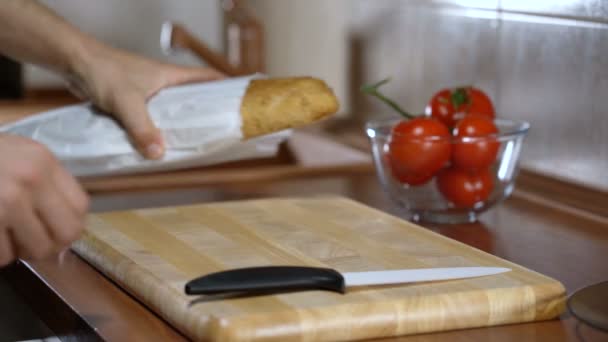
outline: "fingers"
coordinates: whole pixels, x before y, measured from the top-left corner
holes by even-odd
[[[162,157],[164,153],[164,145],[161,133],[151,120],[149,116],[144,96],[135,91],[116,96],[116,107],[114,111],[116,116],[120,119],[129,136],[133,139],[136,147],[145,158],[152,159],[158,159]]]
[[[186,83],[208,81],[224,78],[223,74],[211,68],[177,66],[121,53],[104,62],[106,72],[101,72],[102,68],[97,68],[86,87],[81,87],[90,91],[93,102],[101,108],[109,112],[118,119],[140,153],[148,159],[160,159],[164,154],[165,148],[161,133],[149,116],[146,101],[165,87]]]
[[[81,186],[74,177],[61,167],[57,167],[53,173],[52,180],[56,185],[59,193],[62,194],[66,202],[76,214],[82,217],[88,212],[90,200],[88,196]]]
[[[146,89],[146,85],[139,85],[129,92],[115,95],[115,107],[113,111],[116,117],[120,119],[122,123],[129,135],[134,141],[136,147],[142,155],[149,159],[158,159],[162,157],[164,153],[164,145],[161,133],[151,120],[149,116],[146,103],[147,99],[155,94],[161,89],[170,86],[186,83],[208,81],[220,79],[225,77],[222,73],[210,68],[183,67],[171,65],[164,65],[160,64],[159,82],[150,82],[157,85],[149,87],[144,93],[140,93],[137,89]],[[151,72],[156,72],[156,70],[151,70]]]
[[[18,255],[23,258],[40,259],[60,251],[67,245],[78,238],[84,227],[85,212],[88,207],[88,199],[74,184],[70,184],[70,180],[65,178],[59,181],[50,181],[39,185],[40,192],[30,200],[28,197],[19,197],[13,204],[8,221],[12,230],[14,241],[11,237],[11,232],[6,229],[0,232],[0,266],[4,260],[12,260]],[[20,247],[16,251],[13,243]],[[76,189],[68,189],[72,186]]]
[[[34,211],[32,206],[26,202],[25,198],[20,198],[14,207],[10,220],[15,243],[19,246],[18,255],[24,258],[37,259],[41,259],[48,256],[53,252],[54,248],[51,238],[47,230]]]
[[[130,99],[125,96],[121,96],[120,103],[120,112],[117,116],[122,119],[123,124],[129,134],[134,140],[139,151],[148,159],[158,159],[162,157],[165,151],[164,145],[160,131],[155,127],[149,116],[145,101],[163,88],[181,84],[217,80],[225,78],[225,75],[215,69],[207,68],[185,67],[170,65],[160,67],[164,69],[164,73],[159,73],[161,76],[160,81],[157,85],[148,89],[144,97],[138,96],[134,96]]]
[[[14,247],[12,243],[12,239],[10,235],[10,231],[6,228],[0,229],[0,268],[9,264],[16,258]]]
[[[167,83],[165,86],[170,86],[188,83],[208,81],[217,80],[225,78],[225,75],[218,71],[214,69],[208,68],[186,67],[182,67],[172,66],[168,72],[168,76],[166,77]]]
[[[0,229],[0,268],[1,268],[9,264],[17,258],[14,243],[12,238],[11,233],[8,227],[3,227],[5,228]]]
[[[48,189],[40,194],[36,199],[35,207],[39,217],[45,225],[48,234],[52,241],[54,252],[58,252],[78,238],[84,227],[84,212],[80,203],[75,207],[72,200],[67,199],[67,194],[62,192],[57,183],[47,185]]]
[[[68,90],[80,100],[84,100],[88,98],[88,93],[84,90],[85,88],[81,81],[74,77],[68,76],[66,76]]]
[[[0,137],[0,267],[19,257],[26,259],[40,259],[60,250],[78,237],[79,233],[84,227],[84,220],[89,203],[88,198],[76,181],[61,165],[45,147],[32,141],[18,137],[8,136]]]
[[[15,252],[10,232],[7,226],[7,218],[4,213],[7,212],[0,207],[0,268],[7,265],[11,262],[16,258]]]

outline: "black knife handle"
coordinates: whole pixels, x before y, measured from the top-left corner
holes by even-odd
[[[229,293],[259,293],[278,292],[298,290],[311,290],[320,289],[343,293],[345,289],[345,282],[343,276],[338,272],[332,269],[312,267],[290,266],[268,266],[266,267],[255,267],[235,269],[209,274],[192,280],[185,285],[185,293],[189,295],[205,295]]]

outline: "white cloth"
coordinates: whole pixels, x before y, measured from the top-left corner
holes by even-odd
[[[250,79],[263,77],[256,74],[248,76],[217,81],[184,85],[163,89],[148,101],[148,110],[153,121],[161,131],[165,140],[166,152],[162,160],[146,160],[134,149],[126,133],[116,121],[97,110],[88,103],[68,106],[38,114],[1,127],[0,132],[15,134],[33,139],[47,146],[66,167],[76,176],[92,176],[157,171],[214,164],[235,160],[270,156],[276,153],[279,144],[290,135],[288,130],[248,140],[242,140],[240,106]]]

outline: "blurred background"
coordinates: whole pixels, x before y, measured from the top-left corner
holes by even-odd
[[[608,95],[608,1],[602,0],[334,0],[280,0],[250,0],[237,2],[247,8],[263,29],[262,55],[266,73],[273,76],[310,75],[323,78],[333,87],[341,102],[341,116],[358,125],[373,116],[394,115],[381,104],[358,93],[359,85],[391,76],[393,81],[385,87],[385,92],[410,111],[421,112],[433,93],[443,87],[471,84],[484,89],[494,101],[499,116],[530,121],[532,126],[524,151],[523,167],[588,186],[608,190],[608,104],[604,97]],[[80,28],[113,45],[159,59],[187,65],[205,65],[202,59],[188,51],[165,55],[158,45],[162,23],[169,20],[183,24],[196,38],[218,53],[225,54],[228,50],[226,17],[234,1],[200,0],[163,1],[159,0],[133,1],[108,0],[104,1],[47,0],[43,2]],[[62,88],[61,78],[33,66],[25,65],[19,70],[4,60],[0,88],[19,83],[24,90]]]

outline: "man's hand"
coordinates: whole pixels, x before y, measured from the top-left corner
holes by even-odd
[[[54,70],[70,79],[74,88],[82,95],[104,110],[113,115],[125,128],[141,153],[148,158],[158,158],[162,156],[164,149],[161,135],[150,119],[147,112],[146,101],[159,90],[168,86],[184,83],[217,79],[223,76],[213,69],[204,68],[182,67],[159,62],[116,49],[106,45],[74,27],[40,3],[34,0],[14,1],[3,1],[0,7],[0,52],[16,59],[42,65]]]
[[[19,137],[0,134],[0,267],[5,266],[17,258],[32,259],[41,259],[59,251],[78,238],[83,228],[89,201],[87,196],[73,177],[62,167],[49,150],[34,141]]]
[[[123,126],[132,138],[135,146],[146,158],[155,159],[162,157],[164,150],[162,136],[149,117],[146,104],[147,100],[161,89],[169,86],[198,81],[206,81],[220,79],[224,76],[213,69],[197,67],[186,67],[163,63],[106,46],[94,41],[87,41],[88,48],[76,58],[72,68],[75,76],[72,80],[72,90],[82,97],[90,99],[96,105],[116,118]]]

